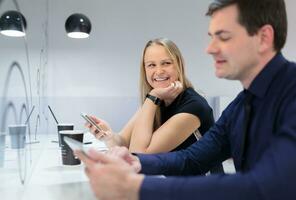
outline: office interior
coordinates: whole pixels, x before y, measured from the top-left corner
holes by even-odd
[[[84,120],[80,117],[81,112],[99,116],[109,122],[114,131],[119,131],[129,119],[137,109],[140,103],[139,96],[139,87],[140,61],[143,48],[148,40],[160,37],[167,37],[177,44],[184,56],[187,75],[197,91],[204,95],[212,107],[217,119],[223,110],[242,88],[238,81],[230,81],[219,79],[214,75],[213,58],[205,53],[209,38],[207,33],[209,18],[204,15],[211,0],[198,1],[194,0],[179,1],[175,0],[152,0],[148,1],[138,0],[115,1],[114,0],[0,0],[0,16],[7,11],[19,11],[25,18],[26,22],[25,37],[10,37],[0,34],[0,146],[0,191],[1,199],[38,199],[41,194],[43,199],[94,199],[81,165],[71,167],[61,165],[58,145],[51,141],[57,138],[57,123],[73,123],[75,128],[84,130]],[[65,27],[65,23],[68,17],[75,13],[81,13],[88,17],[91,23],[91,30],[88,38],[80,39],[68,37]],[[288,37],[283,53],[289,60],[295,60],[296,44],[296,14],[293,10],[296,6],[296,0],[286,0],[288,19]],[[26,146],[22,149],[11,149],[8,131],[8,126],[22,124],[27,121],[26,140]],[[55,121],[48,107],[50,106],[56,117]]]

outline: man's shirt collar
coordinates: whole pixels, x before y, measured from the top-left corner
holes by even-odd
[[[250,92],[254,95],[260,98],[264,97],[275,76],[277,75],[282,68],[282,67],[287,61],[283,56],[281,53],[277,53],[268,63],[263,69],[255,78],[252,82],[248,90]]]

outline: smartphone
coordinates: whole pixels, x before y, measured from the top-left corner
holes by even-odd
[[[97,127],[95,128],[101,132],[102,130],[95,122],[95,121],[90,118],[87,114],[83,113],[81,113],[81,116],[89,123],[95,127]]]
[[[64,135],[64,140],[67,145],[74,151],[74,150],[78,150],[82,152],[85,156],[89,158],[89,156],[87,154],[87,148],[86,150],[84,146],[83,148],[83,143],[76,140],[72,138],[65,136]],[[96,150],[101,152],[105,152],[109,149],[106,147],[96,147]]]
[[[66,144],[74,151],[74,150],[78,150],[82,152],[84,155],[88,157],[87,152],[85,148],[83,148],[83,143],[76,140],[72,138],[65,136],[63,137],[65,138],[63,138]]]

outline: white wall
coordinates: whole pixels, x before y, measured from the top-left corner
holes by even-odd
[[[49,95],[58,96],[90,96],[137,96],[138,86],[139,63],[142,49],[145,44],[149,39],[157,37],[167,37],[175,41],[182,51],[186,60],[188,75],[195,86],[210,95],[224,94],[226,95],[236,93],[240,88],[238,83],[219,80],[214,76],[214,70],[211,58],[204,51],[208,41],[207,30],[208,18],[204,16],[209,1],[198,1],[194,0],[180,1],[165,0],[159,1],[155,0],[149,1],[130,0],[126,1],[84,1],[83,6],[78,9],[79,1],[50,1],[49,38],[50,49],[49,49],[51,76],[55,74],[57,82],[50,85]],[[65,32],[63,28],[65,19],[73,12],[81,12],[89,16],[93,24],[93,28],[89,40],[74,40],[66,37]],[[80,81],[74,81],[71,85],[68,78],[72,77],[75,78],[78,74]],[[60,77],[64,73],[71,75],[66,79]],[[60,90],[59,83],[65,86]],[[77,95],[77,88],[81,89]],[[83,86],[80,82],[84,82]]]
[[[198,1],[194,0],[179,1],[175,0],[154,0],[148,1],[130,0],[126,1],[104,0],[87,0],[83,2],[76,0],[66,0],[62,1],[52,0],[49,4],[49,73],[48,94],[56,108],[61,114],[61,118],[76,122],[77,126],[82,123],[78,115],[80,110],[103,117],[112,124],[113,128],[119,131],[136,109],[138,101],[138,83],[140,58],[143,46],[149,39],[157,37],[167,37],[176,42],[185,57],[188,76],[196,88],[209,96],[235,96],[241,89],[241,85],[236,81],[218,80],[214,75],[214,70],[212,58],[204,52],[208,39],[207,30],[209,18],[205,16],[209,0]],[[90,38],[86,40],[78,40],[67,38],[65,34],[64,25],[65,19],[71,14],[76,12],[83,13],[89,17],[93,25]],[[296,17],[290,8],[295,7],[295,1],[287,1],[289,13],[290,24],[288,43],[286,52],[289,58],[293,59],[295,39],[291,35],[296,32],[295,21]],[[133,103],[125,104],[126,99]],[[118,116],[117,112],[125,114]]]
[[[58,110],[64,109],[62,117],[75,122],[79,125],[79,110],[69,110],[74,107],[103,117],[112,124],[115,130],[119,130],[126,122],[136,109],[138,101],[138,84],[140,59],[143,47],[148,40],[157,37],[167,37],[175,41],[183,53],[187,67],[187,74],[196,88],[208,95],[232,95],[237,93],[241,87],[237,82],[229,82],[215,78],[211,57],[204,52],[208,40],[207,31],[208,18],[204,16],[209,1],[199,1],[193,0],[181,1],[163,0],[141,1],[137,0],[119,1],[110,0],[106,1],[84,1],[83,6],[80,1],[67,0],[63,1],[50,1],[49,28],[49,85],[48,93]],[[64,19],[74,12],[81,12],[89,17],[93,26],[90,38],[86,40],[75,40],[66,37],[64,28]],[[132,99],[130,104],[123,104],[127,99]],[[64,104],[70,100],[72,104]],[[116,115],[117,111],[124,115]],[[116,109],[111,108],[112,103]],[[70,111],[74,116],[69,116]]]
[[[241,85],[236,81],[219,80],[214,75],[213,59],[203,51],[208,43],[207,29],[209,18],[204,15],[210,0],[197,1],[193,0],[180,1],[176,0],[152,0],[148,1],[136,0],[117,1],[113,0],[25,0],[19,0],[20,7],[28,22],[27,36],[32,76],[36,74],[36,66],[46,63],[44,92],[48,98],[49,103],[57,113],[61,121],[74,122],[81,129],[83,120],[79,118],[79,112],[83,111],[105,117],[113,126],[118,131],[136,109],[138,102],[138,91],[139,63],[142,49],[147,40],[157,37],[167,37],[176,42],[185,57],[188,76],[196,88],[209,96],[235,96],[241,89]],[[90,38],[82,40],[71,39],[66,36],[64,25],[66,18],[71,14],[77,12],[83,13],[89,17],[93,25]],[[296,32],[296,15],[293,9],[296,7],[296,2],[292,0],[286,0],[289,22],[289,30],[287,43],[284,53],[290,60],[295,60],[296,40],[293,36]],[[11,40],[1,40],[1,47],[10,48],[12,52],[17,47],[11,46]],[[54,128],[53,118],[48,118],[53,132]],[[12,56],[1,58],[1,63],[7,62],[7,59]],[[8,5],[10,1],[6,0],[1,5]],[[45,53],[41,54],[39,49],[44,49]],[[45,30],[48,22],[48,34]],[[48,21],[45,18],[48,10]],[[32,81],[33,89],[36,82]],[[35,97],[36,92],[32,91]]]
[[[288,19],[288,35],[285,47],[283,50],[284,55],[289,59],[295,62],[296,60],[296,38],[295,36],[296,32],[296,14],[295,10],[296,6],[296,1],[294,0],[285,0],[286,4]]]

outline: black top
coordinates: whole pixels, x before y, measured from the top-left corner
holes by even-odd
[[[179,113],[187,113],[192,114],[198,117],[201,123],[201,125],[198,129],[202,136],[214,123],[213,113],[211,108],[208,104],[207,101],[192,88],[187,88],[168,106],[167,107],[163,106],[160,107],[161,111],[161,124],[165,123],[168,119],[175,115]],[[191,134],[185,141],[173,150],[171,151],[174,151],[184,149],[192,144],[197,140],[194,134]]]

